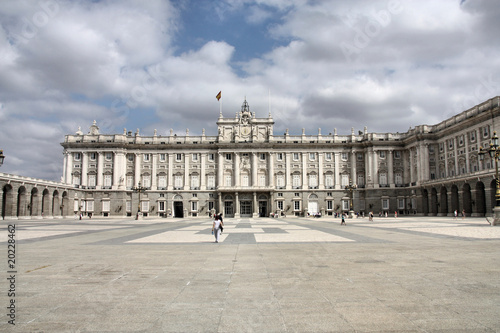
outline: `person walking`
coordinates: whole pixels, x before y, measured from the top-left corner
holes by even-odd
[[[345,220],[345,215],[346,214],[342,213],[341,218],[341,225],[346,225]]]
[[[223,223],[220,219],[219,215],[215,215],[215,219],[214,220],[212,229],[212,233],[215,237],[215,242],[218,243],[219,241],[221,230],[222,225],[223,227]]]

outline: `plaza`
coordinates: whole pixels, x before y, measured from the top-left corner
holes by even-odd
[[[4,310],[0,331],[35,332],[496,332],[500,330],[500,261],[499,257],[500,229],[489,225],[485,218],[419,217],[400,217],[347,219],[347,226],[340,226],[340,219],[327,216],[320,218],[289,217],[285,218],[227,218],[221,242],[216,244],[211,233],[212,221],[205,217],[177,219],[149,218],[138,221],[132,218],[114,219],[50,219],[5,221],[1,240],[4,253],[1,303]],[[7,297],[8,281],[7,253],[9,224],[15,226],[16,256],[14,297]],[[15,299],[15,326],[8,323],[7,308],[11,299]]]

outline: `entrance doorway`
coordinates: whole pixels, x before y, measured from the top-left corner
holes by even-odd
[[[174,203],[174,217],[179,218],[183,218],[183,205],[182,201],[177,201],[175,202]]]
[[[224,204],[224,216],[227,217],[234,217],[233,201],[225,201]]]
[[[266,217],[268,215],[267,210],[267,201],[259,201],[259,217]]]
[[[240,201],[240,216],[243,217],[252,217],[252,201],[242,201],[244,200]]]

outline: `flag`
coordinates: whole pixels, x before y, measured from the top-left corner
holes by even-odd
[[[218,91],[220,92],[216,95],[216,99],[219,101],[221,97],[221,91]]]

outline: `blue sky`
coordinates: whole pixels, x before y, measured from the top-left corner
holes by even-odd
[[[438,1],[360,0],[313,1],[303,0],[222,0],[217,1],[173,0],[113,0],[91,1],[53,0],[27,1],[6,0],[0,7],[0,146],[7,158],[0,171],[45,179],[59,180],[62,173],[62,142],[65,134],[74,134],[80,127],[85,133],[95,119],[103,133],[122,133],[124,128],[151,136],[155,128],[161,136],[171,131],[183,136],[189,127],[190,135],[215,134],[219,107],[215,95],[222,90],[223,115],[233,117],[246,97],[252,111],[261,117],[267,116],[271,91],[271,112],[275,121],[275,133],[282,133],[288,128],[291,134],[316,134],[319,128],[325,133],[347,134],[367,127],[369,132],[403,132],[416,125],[437,123],[499,94],[499,58],[500,6],[489,0],[442,0]]]

